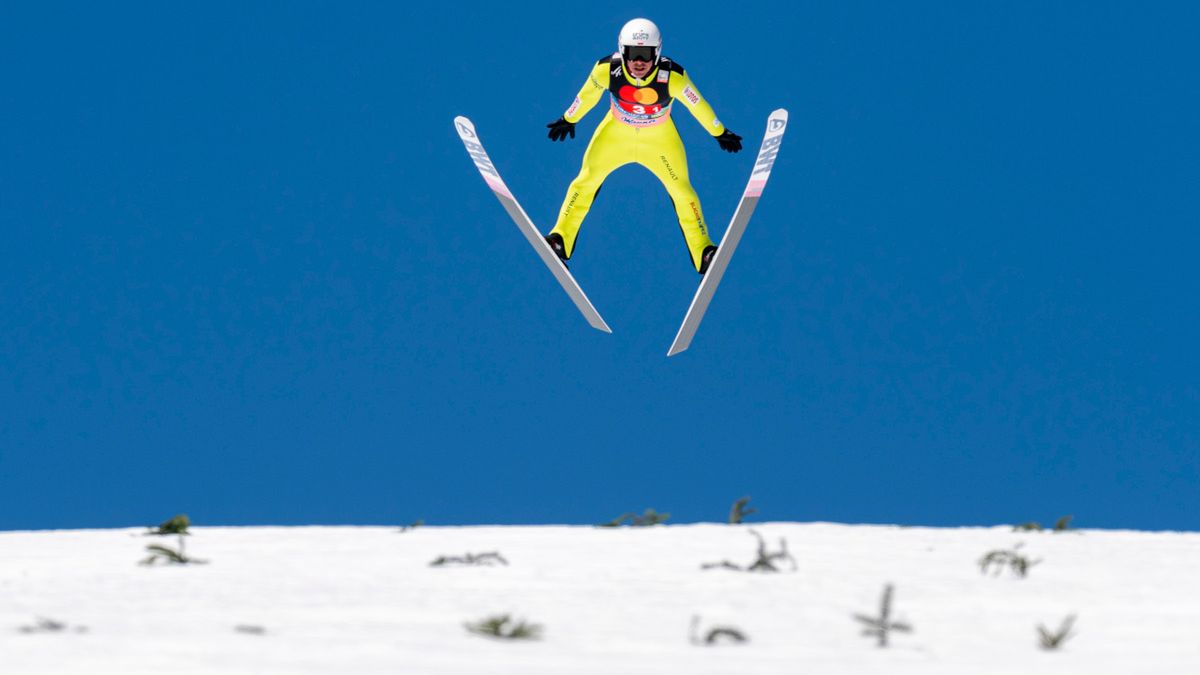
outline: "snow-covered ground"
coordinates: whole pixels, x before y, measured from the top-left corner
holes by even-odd
[[[951,529],[811,523],[766,523],[740,526],[708,524],[611,529],[586,527],[420,527],[405,532],[384,527],[193,527],[185,553],[208,562],[201,565],[140,565],[151,542],[176,548],[175,537],[147,537],[142,529],[0,533],[0,673],[110,674],[157,673],[653,674],[912,673],[1200,673],[1200,533],[1110,531],[1014,532],[1011,527]],[[502,613],[542,626],[540,640],[503,640],[471,634],[464,626]],[[853,614],[877,615],[886,584],[893,584],[892,620],[912,624],[912,633],[893,632],[888,648],[879,648]],[[706,563],[750,564],[759,548],[751,529],[765,536],[768,551],[778,551],[782,537],[796,563],[777,561],[780,573],[701,568]],[[1003,549],[1038,561],[1023,579],[1007,568],[998,575],[981,573],[980,558]],[[1056,631],[1067,615],[1076,615],[1072,638],[1054,652],[1039,648],[1037,626]],[[497,552],[508,565],[430,567],[435,558]],[[749,640],[694,644],[714,627],[733,627]]]

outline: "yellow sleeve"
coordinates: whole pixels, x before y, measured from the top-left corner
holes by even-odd
[[[595,65],[570,107],[566,110],[563,116],[566,121],[577,124],[596,104],[607,90],[608,74],[608,60],[602,60]]]
[[[715,137],[720,136],[726,129],[717,117],[712,107],[701,95],[685,72],[681,70],[672,71],[668,87],[672,99],[681,100],[691,113],[708,133]]]

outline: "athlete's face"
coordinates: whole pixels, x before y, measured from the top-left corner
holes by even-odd
[[[653,65],[657,54],[657,48],[650,46],[631,46],[624,47],[624,57],[630,74],[639,79],[644,79],[647,74],[653,69]]]
[[[628,68],[633,76],[639,79],[643,78],[652,70],[653,64],[648,61],[633,60],[628,62]]]

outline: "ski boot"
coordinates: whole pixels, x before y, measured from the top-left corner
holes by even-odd
[[[565,250],[565,246],[561,235],[554,233],[545,236],[545,239],[554,252],[566,267],[567,256]]]
[[[706,273],[717,250],[717,246],[707,246],[702,253],[700,267],[698,271],[702,275]]]

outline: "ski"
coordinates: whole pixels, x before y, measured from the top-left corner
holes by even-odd
[[[591,326],[608,334],[612,332],[563,263],[554,252],[507,187],[483,147],[471,121],[465,117],[459,115],[454,121],[459,136],[480,174],[542,260]]]
[[[667,355],[672,356],[688,349],[709,305],[767,182],[787,125],[788,113],[785,109],[778,109],[770,113],[763,142],[758,153],[751,176],[715,254],[701,282]]]

